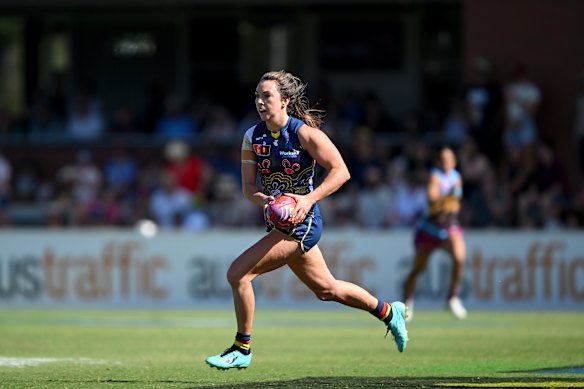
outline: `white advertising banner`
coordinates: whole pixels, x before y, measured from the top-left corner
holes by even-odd
[[[102,229],[73,231],[7,230],[0,232],[0,307],[75,307],[232,308],[231,290],[225,275],[231,261],[263,235],[262,231],[213,231],[196,234],[160,234],[150,239],[139,236],[134,231]],[[550,309],[584,309],[584,232],[489,232],[467,231],[465,235],[467,246],[467,261],[460,294],[470,309]],[[332,273],[336,278],[357,283],[375,295],[387,300],[403,299],[402,285],[413,259],[412,234],[404,231],[369,232],[363,231],[335,231],[328,229],[319,244]],[[323,308],[323,304],[300,282],[288,268],[283,268],[257,278],[253,283],[258,305],[268,307]],[[428,267],[418,281],[416,307],[441,308],[446,296],[450,275],[450,262],[445,253],[437,252],[432,257]]]

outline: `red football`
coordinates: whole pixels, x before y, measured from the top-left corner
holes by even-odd
[[[267,216],[270,222],[274,224],[278,228],[286,229],[294,227],[294,225],[291,220],[291,215],[292,211],[296,205],[296,202],[294,198],[284,195],[280,195],[268,204],[267,211]]]

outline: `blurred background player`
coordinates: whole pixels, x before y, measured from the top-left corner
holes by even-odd
[[[255,298],[252,282],[257,276],[288,265],[297,277],[322,301],[333,301],[369,312],[387,326],[387,332],[391,331],[399,351],[404,351],[408,338],[404,322],[405,306],[400,302],[389,303],[379,300],[358,285],[335,279],[329,269],[317,244],[322,234],[322,219],[317,202],[337,191],[351,176],[339,151],[327,135],[319,129],[322,119],[320,110],[310,109],[305,94],[306,84],[292,74],[283,71],[267,72],[261,78],[255,91],[255,105],[262,121],[246,130],[241,151],[243,195],[250,201],[265,209],[266,205],[277,196],[286,193],[297,201],[291,216],[295,227],[286,229],[276,228],[268,223],[268,233],[239,256],[228,269],[227,278],[232,288],[237,324],[237,330],[233,345],[222,352],[206,359],[207,364],[220,369],[247,368],[251,361],[251,336],[255,307]],[[316,162],[327,171],[320,185],[314,187],[313,182]],[[260,189],[257,183],[258,173],[261,183]]]
[[[428,260],[435,249],[440,248],[448,252],[453,262],[449,291],[447,298],[447,306],[458,319],[465,319],[467,312],[458,296],[458,288],[463,276],[466,248],[458,216],[460,209],[460,200],[462,196],[462,179],[460,174],[456,169],[456,158],[454,152],[448,146],[440,149],[437,167],[432,168],[427,187],[427,194],[428,206],[427,211],[415,228],[414,244],[415,248],[415,256],[413,266],[406,280],[404,287],[404,296],[408,312],[407,322],[413,318],[414,295],[417,278],[426,267]]]

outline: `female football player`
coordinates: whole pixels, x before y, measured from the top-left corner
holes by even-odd
[[[329,270],[317,244],[322,234],[322,221],[317,202],[338,190],[351,177],[338,149],[320,128],[323,111],[310,108],[305,93],[306,83],[286,71],[270,71],[262,76],[255,90],[255,105],[261,121],[247,130],[244,136],[241,154],[243,195],[250,201],[263,208],[278,195],[286,193],[293,197],[297,203],[292,213],[293,229],[279,229],[268,223],[268,233],[234,260],[227,272],[227,278],[232,288],[237,326],[234,344],[221,353],[205,359],[209,365],[222,369],[249,367],[252,358],[251,339],[254,316],[255,300],[252,282],[258,276],[287,265],[302,282],[322,301],[333,301],[369,312],[383,322],[391,332],[400,352],[405,349],[408,338],[405,323],[405,305],[400,302],[388,303],[373,296],[361,287],[351,283],[335,279]],[[316,162],[328,172],[320,185],[313,187],[313,179]],[[257,174],[260,178],[261,188],[256,185]]]
[[[462,279],[466,250],[463,234],[458,217],[460,209],[460,199],[462,195],[462,177],[456,169],[456,158],[454,152],[449,147],[443,147],[439,154],[438,166],[432,169],[427,186],[428,211],[416,226],[414,239],[415,253],[414,263],[404,285],[404,296],[408,312],[408,321],[413,318],[414,293],[417,277],[425,268],[429,258],[436,248],[440,248],[448,252],[453,261],[453,265],[447,302],[447,306],[457,318],[462,319],[466,318],[467,312],[458,295],[458,287]]]

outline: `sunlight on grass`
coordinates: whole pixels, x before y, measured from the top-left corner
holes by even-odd
[[[584,313],[533,313],[473,312],[466,321],[456,321],[443,312],[419,311],[409,327],[411,341],[403,354],[398,353],[390,335],[384,339],[385,327],[369,315],[353,310],[303,311],[261,311],[257,313],[252,341],[253,363],[246,371],[219,371],[209,368],[204,362],[205,357],[221,351],[232,343],[235,332],[233,312],[225,311],[45,311],[2,310],[0,314],[0,383],[2,388],[99,388],[108,385],[142,388],[170,388],[227,387],[244,384],[260,387],[296,387],[313,387],[310,381],[333,386],[384,386],[391,380],[413,386],[465,383],[464,377],[480,377],[486,383],[504,385],[506,379],[516,384],[527,383],[534,387],[548,387],[581,381],[582,374],[533,373],[538,370],[582,365],[584,350]],[[11,361],[20,366],[11,366],[3,361]]]

